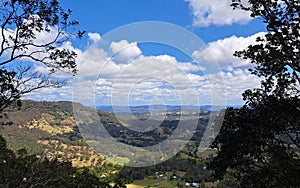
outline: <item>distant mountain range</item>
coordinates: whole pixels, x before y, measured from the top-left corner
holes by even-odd
[[[221,110],[230,106],[235,108],[239,108],[242,106],[240,105],[230,105],[222,106],[206,105],[198,106],[186,105],[180,106],[182,105],[141,105],[139,106],[96,106],[96,109],[99,110],[111,113],[124,113],[128,112],[135,113],[148,113],[151,111],[157,112],[158,111],[171,111],[190,110],[210,111],[217,111]]]

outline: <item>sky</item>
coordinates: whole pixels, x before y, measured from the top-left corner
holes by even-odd
[[[27,95],[23,98],[28,99],[48,101],[71,101],[80,102],[86,105],[106,106],[113,105],[134,105],[157,104],[180,105],[232,105],[243,104],[242,93],[247,89],[259,87],[260,79],[249,73],[248,69],[253,66],[248,60],[240,59],[233,56],[233,52],[245,49],[249,45],[255,43],[258,36],[264,36],[265,26],[260,19],[254,19],[250,17],[249,13],[241,10],[233,10],[230,6],[231,0],[104,0],[98,1],[94,0],[78,1],[65,0],[60,2],[63,7],[73,10],[72,18],[79,21],[78,29],[86,31],[85,36],[80,40],[74,39],[64,43],[61,47],[76,51],[79,73],[74,77],[63,74],[57,74],[56,77],[65,77],[70,79],[70,83],[62,88],[45,88]],[[46,72],[48,68],[36,63],[35,69],[41,72]]]

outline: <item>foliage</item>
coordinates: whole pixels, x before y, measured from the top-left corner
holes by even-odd
[[[0,36],[1,34],[0,44],[0,113],[13,102],[19,99],[22,95],[44,87],[58,87],[63,85],[66,81],[56,79],[50,75],[60,70],[76,74],[76,66],[75,59],[77,55],[74,51],[63,48],[63,43],[69,39],[72,33],[67,30],[79,23],[70,19],[71,10],[64,11],[57,0],[2,0],[0,3]],[[48,67],[49,72],[44,74],[34,71],[32,67],[38,64]],[[78,32],[80,38],[84,32]]]
[[[256,75],[262,78],[261,87],[245,91],[243,95],[246,104],[240,109],[228,108],[226,113],[224,122],[219,134],[214,142],[212,146],[218,149],[218,154],[214,159],[210,166],[215,172],[215,177],[222,178],[231,168],[235,172],[233,176],[239,182],[241,187],[297,187],[300,183],[299,177],[300,171],[300,140],[299,136],[300,130],[300,106],[299,93],[300,49],[300,17],[300,2],[292,0],[279,1],[269,0],[249,0],[250,6],[247,7],[239,1],[233,1],[232,5],[236,8],[240,8],[251,12],[253,17],[260,17],[266,24],[267,32],[265,36],[257,39],[260,44],[250,45],[247,49],[235,53],[236,56],[250,60],[255,65],[255,69],[250,69],[251,73]]]
[[[298,1],[292,0],[276,1],[278,0],[249,0],[251,7],[245,7],[240,3],[232,4],[236,7],[240,7],[249,11],[251,11],[253,17],[260,17],[266,24],[266,28],[268,32],[264,37],[257,38],[259,44],[251,45],[246,49],[235,53],[236,56],[246,59],[249,59],[255,65],[255,69],[249,70],[254,74],[265,79],[261,82],[261,88],[246,91],[243,96],[249,105],[254,105],[271,95],[279,99],[288,98],[292,96],[296,98],[300,96],[300,90],[299,85],[300,80],[299,76],[300,68],[299,64],[300,58],[300,39],[299,41],[300,33],[300,5]]]
[[[184,159],[177,155],[170,159],[164,162],[154,166],[135,168],[128,167],[124,167],[118,174],[117,178],[125,183],[132,183],[133,180],[142,180],[148,177],[155,177],[161,174],[165,174],[168,172],[173,172],[173,175],[176,175],[176,172],[179,172],[185,175],[181,175],[180,179],[189,182],[203,182],[210,181],[211,172],[205,169],[206,161],[204,160],[189,158]]]
[[[0,135],[0,187],[109,187],[108,182],[102,182],[95,176],[89,173],[88,169],[78,172],[76,168],[72,167],[71,163],[67,162],[59,162],[56,160],[39,159],[34,155],[26,155],[26,150],[20,150],[17,157],[11,150],[6,148],[6,142]]]

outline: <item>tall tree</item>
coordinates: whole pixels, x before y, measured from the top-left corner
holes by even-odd
[[[257,38],[258,44],[254,45],[250,45],[247,49],[235,53],[235,56],[246,59],[250,59],[255,66],[255,69],[250,69],[251,73],[262,78],[261,87],[245,91],[243,95],[246,104],[240,109],[229,108],[226,113],[224,122],[219,134],[213,143],[213,147],[218,148],[218,154],[211,163],[211,167],[218,178],[222,178],[227,171],[235,170],[235,178],[239,180],[241,187],[296,187],[300,185],[300,181],[299,177],[300,171],[300,102],[299,98],[300,94],[300,2],[297,0],[250,0],[248,5],[243,4],[240,0],[235,0],[232,4],[233,7],[243,9],[251,12],[251,17],[258,17],[266,23],[267,32],[264,37]]]
[[[79,22],[70,20],[71,10],[64,11],[57,0],[1,0],[0,3],[0,113],[13,102],[18,100],[22,95],[44,87],[59,87],[64,84],[64,80],[55,79],[52,75],[58,71],[63,71],[75,74],[77,70],[75,61],[76,53],[63,47],[64,42],[74,35],[71,29]],[[71,164],[66,162],[50,161],[46,159],[40,159],[36,156],[32,156],[26,155],[24,150],[20,151],[18,157],[10,150],[6,148],[6,141],[0,134],[0,187],[103,187],[97,177],[91,174],[86,170],[80,174]],[[49,72],[40,72],[33,70],[36,65],[47,67]],[[81,37],[83,33],[79,32],[76,36]]]
[[[63,47],[64,42],[68,40],[71,36],[75,35],[73,26],[77,25],[79,22],[70,20],[71,10],[64,10],[57,0],[1,0],[0,3],[0,81],[0,112],[2,111],[14,101],[18,100],[22,95],[44,87],[59,87],[65,84],[63,80],[56,79],[52,75],[59,70],[75,74],[77,70],[75,61],[76,53]],[[48,68],[48,72],[44,73],[33,70],[36,65],[42,65]],[[76,35],[81,37],[84,32],[78,32]]]

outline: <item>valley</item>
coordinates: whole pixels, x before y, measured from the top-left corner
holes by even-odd
[[[70,102],[47,102],[23,101],[23,105],[20,110],[8,109],[4,118],[1,119],[1,123],[0,134],[7,140],[8,148],[17,153],[24,150],[29,154],[37,155],[38,157],[67,162],[71,162],[73,166],[79,169],[85,167],[89,168],[90,172],[95,174],[100,178],[106,178],[110,181],[124,183],[130,186],[150,186],[163,187],[176,186],[187,187],[195,185],[199,186],[201,182],[207,184],[214,182],[210,177],[210,171],[206,169],[206,165],[209,160],[216,152],[209,149],[203,152],[198,151],[199,144],[208,123],[209,116],[216,115],[208,110],[199,111],[190,109],[185,111],[175,110],[170,110],[166,113],[162,112],[158,110],[150,114],[142,110],[140,114],[135,113],[133,117],[123,113],[115,114],[98,110],[98,117],[84,116],[91,113],[91,109],[80,104],[73,104]],[[174,132],[179,130],[179,134],[176,138],[172,140],[172,143],[179,143],[183,142],[179,138],[189,139],[182,149],[173,156],[165,156],[165,159],[158,158],[154,160],[163,162],[152,166],[138,168],[126,167],[133,155],[135,156],[135,160],[146,160],[139,150],[135,150],[120,148],[113,144],[110,139],[106,139],[97,133],[96,127],[98,118],[103,126],[112,137],[121,143],[139,148],[153,146],[168,139]],[[76,117],[73,112],[74,108],[80,109],[81,117],[88,118],[86,121],[76,121]],[[196,129],[193,131],[191,124],[195,124]],[[154,155],[160,156],[158,152],[154,152]],[[144,131],[134,131],[139,128]],[[164,121],[159,121],[162,116]],[[85,135],[83,138],[82,133],[83,131]],[[192,135],[191,138],[185,136]]]

